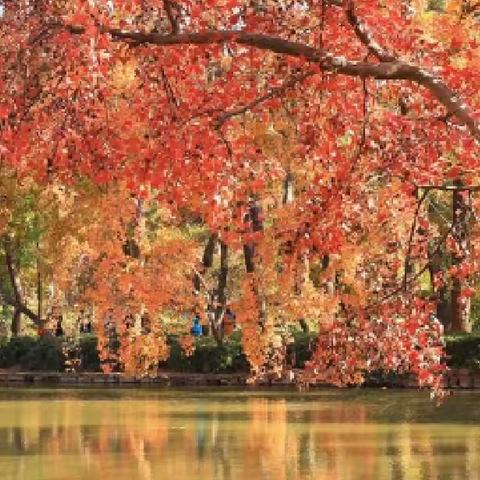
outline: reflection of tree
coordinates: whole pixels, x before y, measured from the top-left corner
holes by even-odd
[[[60,479],[75,477],[81,479],[120,480],[134,478],[149,480],[157,478],[227,480],[268,478],[278,480],[354,480],[375,478],[389,480],[473,480],[480,470],[480,428],[466,425],[373,423],[374,410],[367,403],[335,401],[327,402],[281,398],[275,396],[251,397],[242,400],[227,396],[223,399],[201,397],[175,401],[165,399],[94,401],[84,402],[79,400],[8,402],[8,410],[4,408],[5,402],[0,402],[0,458],[8,458],[6,478],[37,479],[41,478]]]

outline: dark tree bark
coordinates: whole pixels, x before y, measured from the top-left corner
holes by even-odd
[[[469,230],[469,225],[472,211],[469,192],[461,190],[455,190],[453,193],[453,234],[458,247],[457,251],[453,256],[453,264],[459,266],[467,259],[470,253]],[[451,295],[451,330],[455,332],[470,333],[472,329],[470,317],[471,301],[469,297],[465,297],[460,294],[463,287],[470,287],[470,280],[462,280],[456,277],[453,280]]]
[[[16,337],[20,335],[21,331],[21,312],[18,308],[14,308],[14,311],[12,319],[11,328],[11,333],[13,337]]]
[[[265,34],[234,30],[211,30],[200,32],[169,34],[165,35],[153,32],[128,31],[99,26],[101,32],[110,34],[114,40],[137,44],[150,44],[159,46],[224,44],[230,42],[286,56],[300,57],[320,66],[322,70],[355,77],[383,80],[404,80],[412,82],[427,89],[447,110],[449,114],[466,126],[474,138],[480,139],[480,126],[468,107],[464,104],[455,91],[449,88],[443,79],[429,72],[421,66],[406,62],[387,51],[376,41],[365,22],[356,15],[353,2],[349,2],[350,8],[347,9],[347,18],[358,38],[379,61],[374,63],[363,60],[349,60],[312,46]],[[86,27],[78,25],[64,26],[73,34],[85,34]],[[58,28],[62,24],[53,26]]]
[[[445,331],[450,331],[451,315],[451,307],[449,295],[449,290],[447,285],[442,285],[438,288],[435,287],[435,275],[442,271],[441,258],[446,253],[437,249],[434,251],[429,247],[428,252],[429,261],[428,266],[433,297],[436,302],[436,315],[442,324]]]
[[[226,292],[228,277],[228,268],[229,270],[228,261],[228,247],[222,240],[220,243],[220,269],[218,275],[218,285],[214,296],[215,304],[215,312],[211,326],[214,337],[218,344],[223,343],[223,320],[226,308],[227,300],[227,290]]]
[[[10,281],[14,295],[15,304],[14,307],[14,311],[12,319],[11,330],[12,336],[19,336],[21,329],[21,312],[18,305],[22,304],[23,290],[16,266],[12,251],[12,247],[9,239],[5,238],[4,242],[5,254],[5,258]]]
[[[252,199],[249,203],[248,211],[245,217],[245,223],[249,224],[248,232],[253,233],[258,232],[263,230],[263,224],[261,216],[261,208],[256,200]],[[256,247],[254,241],[248,241],[243,245],[245,267],[247,273],[254,273],[255,269],[255,261]]]
[[[13,298],[6,292],[1,292],[4,303],[14,308],[12,319],[11,330],[13,336],[19,336],[21,329],[21,320],[22,314],[28,317],[38,328],[41,324],[41,318],[25,305],[23,289],[12,247],[10,238],[5,236],[3,239],[3,245],[5,253],[5,261],[10,282],[13,293]]]
[[[286,205],[292,203],[294,199],[294,177],[292,173],[293,172],[288,171],[286,175],[284,180],[283,191],[282,201],[283,205]]]
[[[204,274],[208,268],[211,268],[213,261],[214,256],[215,248],[217,244],[218,238],[217,234],[211,234],[208,239],[204,251],[201,264],[200,271],[193,276],[193,282],[194,292],[198,294],[201,289],[202,279],[200,275]]]
[[[248,224],[248,229],[246,233],[255,233],[263,230],[263,221],[261,207],[256,199],[251,199],[249,202],[249,207],[244,219],[246,224]],[[256,243],[253,239],[244,244],[243,248],[244,252],[244,257],[245,267],[247,274],[253,274],[255,271]],[[259,324],[263,329],[267,319],[267,308],[266,301],[258,286],[258,285],[254,278],[254,291],[257,299],[258,305]]]

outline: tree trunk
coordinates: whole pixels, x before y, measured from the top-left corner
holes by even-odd
[[[435,276],[442,271],[441,259],[446,253],[443,251],[432,251],[432,249],[429,245],[428,252],[428,267],[432,292],[433,292],[433,297],[436,303],[436,316],[442,324],[445,331],[449,331],[451,327],[451,307],[449,295],[449,291],[447,285],[442,285],[437,289],[435,286]]]
[[[20,335],[21,331],[21,312],[18,308],[14,308],[14,311],[12,319],[11,328],[11,333],[13,337],[16,337]]]
[[[228,276],[228,247],[224,242],[220,242],[220,268],[218,276],[218,284],[216,294],[216,301],[215,314],[213,317],[213,323],[211,326],[214,337],[219,345],[223,342],[224,333],[222,328],[224,315],[225,314],[227,299],[226,291]]]
[[[201,289],[202,279],[200,275],[203,275],[206,271],[206,270],[212,266],[213,262],[214,253],[218,238],[216,234],[212,234],[208,239],[204,251],[200,271],[194,275],[193,281],[194,291],[197,295]]]
[[[36,287],[37,293],[37,315],[39,320],[38,331],[38,335],[43,335],[45,330],[45,323],[43,319],[43,297],[42,293],[43,287],[42,277],[41,273],[39,257],[37,259],[37,289]],[[37,252],[39,247],[37,242]]]
[[[288,171],[285,178],[284,183],[284,188],[283,192],[282,201],[283,205],[286,205],[292,203],[294,199],[294,178],[293,174],[289,171]]]
[[[295,270],[295,274],[294,291],[296,295],[301,295],[303,290],[304,285],[308,282],[310,274],[310,263],[308,253],[307,251],[299,255],[299,256],[296,260]]]
[[[21,328],[21,316],[23,314],[30,318],[37,327],[39,327],[41,323],[40,317],[30,309],[27,306],[24,302],[24,293],[13,252],[10,238],[6,235],[3,239],[3,243],[5,252],[5,261],[9,278],[13,292],[13,299],[6,292],[1,292],[5,303],[13,307],[14,311],[12,319],[11,330],[13,336],[19,335]]]
[[[456,190],[453,193],[453,227],[452,232],[458,247],[453,257],[453,264],[459,266],[468,258],[470,251],[469,233],[468,229],[471,213],[470,196],[468,191]],[[454,277],[451,295],[451,328],[452,332],[470,333],[472,329],[470,317],[471,303],[470,297],[466,297],[461,295],[462,288],[469,287],[471,282],[469,279],[464,280]],[[457,183],[461,186],[460,182]]]
[[[17,270],[14,257],[13,256],[11,244],[9,238],[4,238],[5,258],[8,272],[14,296],[15,305],[12,319],[11,330],[12,336],[19,336],[21,329],[21,311],[18,307],[22,303],[23,291],[20,279]]]
[[[261,217],[261,209],[256,200],[251,200],[249,207],[248,212],[245,217],[245,222],[249,224],[249,231],[253,233],[258,232],[263,230],[263,223]],[[253,273],[255,270],[255,241],[249,241],[243,245],[244,255],[245,267],[247,273]]]
[[[263,230],[263,224],[260,206],[256,200],[252,199],[249,203],[249,207],[248,212],[245,216],[245,223],[249,223],[249,231],[253,233],[258,232]],[[255,272],[255,262],[256,248],[255,241],[250,241],[245,243],[243,247],[244,253],[244,259],[246,271],[249,275]],[[257,282],[255,280],[254,289],[258,304],[259,323],[263,329],[267,319],[267,307],[265,299],[259,290]]]

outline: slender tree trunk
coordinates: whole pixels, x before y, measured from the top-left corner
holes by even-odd
[[[38,331],[39,335],[42,335],[44,333],[45,325],[43,318],[43,297],[42,293],[43,287],[42,277],[41,273],[39,256],[38,256],[36,265],[37,269],[37,289],[36,287],[37,293],[37,315],[39,320]],[[37,253],[39,246],[37,242]]]
[[[224,242],[220,242],[220,268],[218,276],[218,285],[215,297],[216,299],[215,315],[213,317],[214,320],[211,326],[214,337],[218,344],[222,344],[224,335],[223,327],[223,320],[226,308],[227,298],[226,292],[228,277],[228,247]]]
[[[455,190],[453,193],[453,232],[458,248],[453,257],[453,264],[459,266],[468,258],[470,251],[469,233],[468,229],[471,213],[470,197],[468,191]],[[451,317],[451,330],[455,332],[469,333],[472,329],[470,318],[471,302],[470,297],[461,296],[462,287],[470,287],[470,279],[462,280],[456,277],[454,277],[451,295],[452,308]]]
[[[14,308],[14,311],[12,319],[11,328],[11,333],[13,337],[16,337],[20,335],[21,331],[21,312],[18,308]]]
[[[259,205],[256,200],[251,200],[248,211],[246,215],[245,220],[249,225],[249,231],[253,233],[258,232],[263,230],[263,223],[261,217],[261,210]],[[245,266],[247,273],[253,273],[255,270],[255,256],[256,250],[254,241],[249,241],[243,245]]]
[[[19,336],[21,329],[21,311],[19,307],[22,303],[23,291],[20,279],[17,270],[10,240],[9,238],[4,238],[5,258],[8,272],[14,296],[15,305],[12,319],[11,330],[12,336]]]
[[[253,233],[259,232],[263,230],[263,223],[261,211],[261,208],[257,200],[252,199],[249,203],[249,207],[248,212],[245,217],[245,222],[249,224],[249,231]],[[250,241],[245,243],[243,247],[244,253],[244,261],[247,274],[253,274],[255,271],[255,266],[256,246],[255,241]],[[260,291],[256,282],[255,281],[254,289],[258,304],[259,323],[263,328],[267,320],[267,307],[265,298]]]
[[[293,174],[289,171],[288,171],[285,178],[284,182],[284,186],[282,200],[283,205],[286,205],[292,203],[294,199],[294,178]]]
[[[296,295],[301,295],[304,287],[308,280],[310,275],[310,263],[308,253],[308,251],[301,253],[296,260],[295,273],[295,277],[294,290]]]
[[[436,315],[444,327],[445,332],[446,331],[450,330],[451,316],[451,307],[447,285],[442,285],[438,288],[435,287],[435,277],[437,273],[441,272],[442,268],[441,264],[441,260],[445,252],[432,252],[430,248],[428,250],[428,266],[432,291],[436,304]]]
[[[14,311],[12,319],[11,330],[13,336],[17,336],[21,333],[22,313],[31,319],[37,327],[40,325],[40,317],[30,309],[28,307],[24,302],[24,294],[23,289],[12,247],[10,238],[7,236],[3,236],[3,243],[5,254],[5,261],[9,278],[13,292],[13,299],[3,291],[2,294],[6,303],[14,308]]]
[[[201,264],[200,271],[194,275],[193,282],[194,291],[197,295],[201,289],[202,279],[200,275],[203,275],[207,269],[211,267],[213,263],[215,248],[217,244],[218,236],[215,234],[211,234],[208,239],[204,251]]]

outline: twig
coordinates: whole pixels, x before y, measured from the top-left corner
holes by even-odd
[[[245,113],[251,110],[260,104],[270,99],[278,96],[282,94],[288,89],[293,87],[298,83],[315,74],[315,71],[310,70],[305,73],[294,75],[285,81],[281,86],[272,88],[269,92],[257,98],[251,102],[243,106],[226,112],[218,116],[215,122],[215,128],[221,128],[225,122],[231,118]]]
[[[406,291],[405,285],[403,283],[402,285],[386,295],[382,297],[374,304],[368,307],[368,310],[370,310],[393,297],[403,291]],[[431,254],[432,257],[439,253],[441,248],[445,242],[447,238],[452,232],[453,223],[439,241],[435,249]],[[414,276],[410,277],[407,281],[407,285],[418,279],[430,266],[430,262],[427,262]]]

